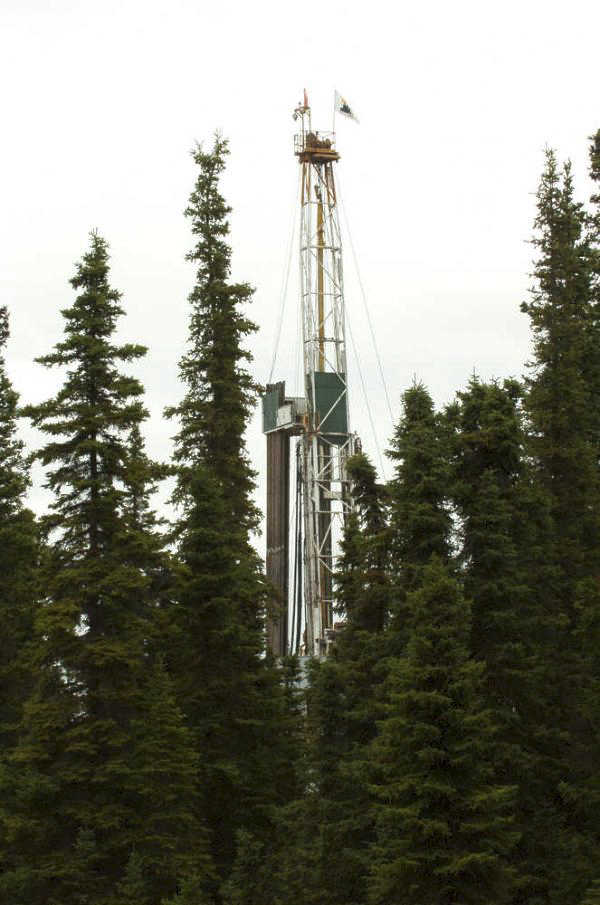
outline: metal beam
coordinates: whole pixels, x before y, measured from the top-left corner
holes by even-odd
[[[267,645],[276,657],[284,656],[287,652],[288,626],[289,558],[289,532],[290,444],[289,435],[283,430],[276,430],[267,434],[267,500],[266,529],[267,537],[266,570],[267,576],[278,592],[280,599],[273,601],[274,613],[267,618]]]

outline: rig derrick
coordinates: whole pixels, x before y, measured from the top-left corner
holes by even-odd
[[[268,644],[277,657],[292,651],[311,656],[325,656],[334,634],[335,585],[334,574],[345,522],[353,504],[345,464],[357,447],[358,438],[350,432],[347,377],[344,293],[341,238],[334,167],[340,156],[335,147],[335,134],[313,131],[310,108],[306,97],[293,113],[302,130],[294,137],[294,152],[301,168],[300,191],[300,296],[305,396],[286,397],[284,382],[268,384],[263,399],[263,430],[267,437],[267,575],[282,596],[281,616],[268,621]],[[290,448],[292,437],[296,444],[296,517],[293,537],[290,522],[291,461]],[[294,552],[294,588],[290,588],[290,561]]]

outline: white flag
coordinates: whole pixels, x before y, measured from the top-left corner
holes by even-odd
[[[341,96],[337,90],[335,92],[335,101],[334,105],[335,111],[340,113],[352,119],[358,123],[359,121],[351,108],[345,99]]]

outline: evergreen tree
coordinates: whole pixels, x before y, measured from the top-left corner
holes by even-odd
[[[35,571],[38,557],[36,529],[32,513],[24,505],[29,482],[22,442],[16,437],[16,420],[18,397],[6,373],[3,351],[9,336],[8,313],[6,307],[0,307],[0,616],[2,627],[0,642],[0,760],[14,743],[16,727],[21,716],[23,702],[31,687],[31,677],[24,654],[26,645],[32,633],[35,596]]]
[[[591,297],[590,316],[587,326],[588,338],[586,352],[583,362],[583,372],[586,382],[590,388],[590,402],[593,406],[588,415],[591,421],[590,438],[595,447],[600,449],[600,407],[597,402],[600,397],[600,129],[590,139],[589,155],[590,165],[589,174],[595,188],[590,198],[591,208],[587,215],[586,246],[590,257],[591,281],[590,291]]]
[[[493,771],[494,728],[482,699],[482,666],[469,657],[470,612],[457,584],[440,561],[434,558],[423,573],[421,588],[409,594],[410,634],[405,656],[393,660],[386,681],[386,712],[371,750],[372,788],[377,800],[377,841],[373,847],[369,902],[375,905],[409,901],[418,905],[443,905],[457,902],[501,905],[509,900],[513,881],[507,857],[516,840],[511,824],[512,788],[499,783]]]
[[[162,900],[162,905],[212,905],[213,900],[207,895],[203,879],[195,875],[192,875],[181,882],[178,892],[172,898]]]
[[[277,719],[278,707],[271,699],[279,684],[269,661],[262,658],[264,628],[263,616],[267,593],[259,559],[249,542],[249,532],[257,526],[257,512],[249,496],[255,483],[244,446],[244,432],[259,390],[245,366],[252,358],[242,343],[256,328],[241,310],[253,295],[249,285],[229,282],[231,253],[227,242],[229,210],[218,188],[228,151],[226,141],[217,136],[209,153],[198,147],[193,155],[199,172],[187,211],[197,243],[187,258],[197,266],[196,284],[190,295],[191,312],[188,350],[181,360],[180,373],[187,390],[181,403],[167,412],[180,420],[176,438],[177,486],[173,497],[180,514],[174,531],[180,563],[176,605],[172,607],[172,643],[167,663],[175,681],[176,695],[201,755],[200,809],[209,820],[214,856],[221,879],[227,878],[235,859],[236,833],[249,826],[260,840],[271,835],[273,807],[278,803],[280,784],[268,776],[268,764],[278,745]]]
[[[237,840],[237,856],[230,876],[224,886],[223,897],[224,905],[261,905],[270,900],[266,896],[265,886],[268,881],[264,870],[266,858],[263,844],[251,834],[244,830],[239,830]]]
[[[518,510],[524,436],[516,406],[521,388],[513,382],[484,384],[473,377],[466,392],[459,393],[456,419],[453,494],[462,524],[462,553],[465,595],[472,601],[472,628],[471,649],[475,657],[486,663],[486,680],[490,697],[509,721],[522,713],[520,705],[531,666],[527,649],[532,627],[526,613],[526,589],[520,572],[514,534],[517,518],[522,515]]]
[[[405,641],[404,625],[407,617],[404,611],[406,596],[409,591],[419,586],[421,573],[434,553],[447,562],[451,557],[452,519],[448,504],[449,482],[449,469],[446,425],[435,413],[432,398],[423,384],[415,382],[403,395],[403,415],[396,428],[388,455],[395,464],[395,475],[390,485],[391,505],[390,535],[395,589],[391,630],[394,636],[389,642],[398,651]]]
[[[548,507],[543,492],[532,480],[531,470],[523,455],[524,436],[519,409],[521,389],[514,381],[485,384],[474,377],[465,392],[459,393],[452,420],[454,426],[453,495],[461,523],[462,545],[461,554],[465,593],[472,602],[471,652],[485,664],[485,696],[496,723],[495,764],[499,777],[518,786],[515,821],[523,836],[511,859],[519,872],[515,902],[534,901],[548,893],[548,863],[560,847],[556,831],[560,821],[553,797],[557,777],[555,771],[548,772],[546,761],[562,742],[553,724],[553,709],[547,706],[548,658],[552,656],[555,632],[560,628],[542,590],[555,584]]]
[[[127,862],[125,872],[122,880],[118,883],[116,891],[115,905],[150,905],[151,901],[148,894],[148,883],[145,876],[143,861],[135,849],[131,853]]]
[[[71,856],[68,862],[64,876],[68,899],[79,905],[92,905],[102,893],[104,880],[99,869],[100,856],[94,831],[88,828],[82,827],[77,835]]]
[[[585,216],[581,203],[575,202],[571,166],[566,163],[561,176],[553,151],[547,151],[545,168],[538,193],[538,206],[533,243],[538,253],[534,271],[535,282],[530,301],[522,304],[522,310],[530,316],[534,342],[534,358],[527,383],[526,407],[531,421],[530,447],[538,464],[540,477],[550,496],[557,542],[556,551],[562,574],[561,593],[567,616],[573,617],[573,586],[577,579],[598,570],[600,553],[600,526],[597,463],[598,451],[593,441],[596,404],[593,385],[587,379],[587,358],[590,346],[591,302],[591,254],[583,233]]]
[[[357,905],[366,901],[366,881],[368,870],[368,843],[373,834],[366,766],[366,750],[374,736],[384,631],[390,606],[389,551],[387,492],[376,481],[375,470],[365,455],[359,453],[347,462],[357,511],[347,521],[338,575],[336,579],[338,608],[345,621],[338,630],[330,658],[312,669],[308,705],[310,779],[317,798],[306,802],[304,816],[316,821],[308,835],[314,839],[313,859],[317,902],[330,905]]]
[[[600,880],[596,880],[588,889],[581,901],[581,905],[598,905],[600,902]]]
[[[136,860],[142,867],[146,888],[151,891],[153,903],[174,890],[180,877],[194,875],[203,881],[206,894],[216,885],[206,829],[190,804],[196,799],[199,767],[191,733],[184,725],[183,716],[175,702],[171,681],[160,658],[152,666],[143,687],[142,705],[131,726],[132,746],[130,791],[137,803],[135,820]]]
[[[526,406],[530,422],[529,445],[539,483],[548,497],[552,522],[551,559],[557,568],[553,581],[545,586],[545,605],[555,626],[554,636],[544,652],[545,688],[543,698],[548,736],[556,739],[544,762],[549,805],[546,823],[548,830],[559,827],[559,844],[547,860],[549,901],[579,900],[592,877],[598,854],[599,824],[589,807],[589,793],[593,783],[593,763],[598,751],[597,734],[582,706],[589,686],[588,665],[578,637],[581,614],[586,622],[595,606],[595,581],[600,569],[600,490],[598,466],[598,374],[598,332],[594,288],[595,252],[582,205],[575,201],[571,169],[568,163],[560,173],[553,151],[548,151],[539,191],[534,245],[537,251],[531,300],[521,306],[530,317],[534,339],[534,356],[527,383]]]
[[[65,382],[54,398],[25,410],[37,428],[51,437],[37,455],[48,470],[47,486],[55,493],[50,515],[44,520],[49,543],[41,577],[46,596],[38,614],[34,662],[40,678],[26,707],[18,745],[14,752],[2,791],[6,817],[6,870],[0,883],[9,884],[26,870],[29,876],[28,905],[72,905],[76,889],[83,889],[89,869],[78,878],[73,874],[78,862],[72,854],[82,831],[93,835],[96,852],[92,875],[103,880],[94,904],[109,902],[136,841],[136,816],[143,798],[132,779],[133,724],[144,708],[142,685],[153,609],[152,585],[140,551],[154,547],[154,539],[140,536],[146,526],[131,517],[131,488],[135,483],[141,507],[156,474],[148,468],[145,491],[139,455],[135,478],[127,471],[133,454],[129,436],[145,417],[140,382],[117,369],[145,354],[143,346],[114,344],[112,337],[120,314],[119,294],[109,286],[107,243],[95,233],[71,283],[79,294],[71,307],[64,310],[65,336],[52,353],[38,360],[44,365],[66,367]]]
[[[229,232],[228,216],[231,210],[220,193],[219,184],[229,151],[227,141],[216,134],[212,150],[206,153],[199,145],[192,156],[198,167],[198,176],[185,213],[190,218],[192,231],[198,241],[186,258],[197,266],[196,283],[189,297],[191,308],[188,351],[180,361],[180,375],[187,389],[181,404],[166,411],[170,417],[177,416],[180,426],[176,441],[175,459],[179,464],[179,495],[185,499],[189,493],[188,482],[196,465],[206,465],[213,471],[223,494],[227,514],[243,533],[257,525],[258,514],[250,499],[254,484],[254,474],[250,467],[244,443],[245,428],[255,406],[259,389],[245,366],[253,359],[242,343],[258,327],[243,314],[242,308],[250,301],[254,291],[247,283],[230,283],[231,251],[226,239]]]

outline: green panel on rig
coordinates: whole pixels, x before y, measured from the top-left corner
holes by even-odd
[[[285,382],[277,382],[279,383],[267,385],[266,392],[262,398],[263,432],[265,433],[277,429],[277,418],[279,406],[283,403],[285,392]]]
[[[314,372],[316,399],[316,409],[320,422],[320,429],[327,437],[330,442],[342,444],[346,441],[348,432],[347,402],[345,376],[330,372]]]

